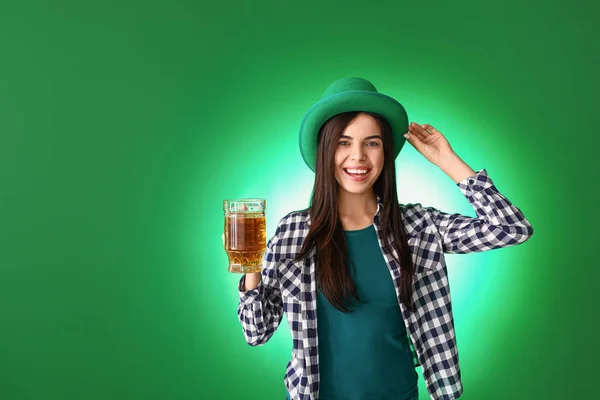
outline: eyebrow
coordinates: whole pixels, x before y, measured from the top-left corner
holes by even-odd
[[[365,138],[364,137],[364,141],[372,139],[378,139],[383,140],[381,136],[379,135],[371,135],[373,136],[369,136]],[[343,135],[342,134],[341,138],[346,139],[354,140],[353,139],[351,136]]]

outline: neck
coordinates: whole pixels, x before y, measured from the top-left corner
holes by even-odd
[[[338,209],[340,216],[343,216],[352,218],[364,216],[371,218],[374,216],[377,210],[377,200],[374,192],[371,190],[362,194],[356,194],[340,191],[338,195]]]

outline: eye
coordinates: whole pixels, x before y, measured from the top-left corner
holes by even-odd
[[[338,142],[338,145],[342,146],[346,146],[349,145],[349,142],[347,141],[342,141]]]
[[[368,143],[367,141],[367,146],[372,147],[379,147],[379,142],[377,141],[369,141]]]

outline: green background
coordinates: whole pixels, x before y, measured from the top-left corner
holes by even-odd
[[[297,147],[297,132],[303,114],[320,96],[330,82],[342,76],[363,76],[405,105],[411,121],[433,124],[446,136],[457,153],[475,170],[486,168],[500,191],[521,209],[534,226],[535,234],[525,245],[485,253],[447,256],[466,399],[584,399],[595,393],[598,301],[596,263],[591,259],[597,246],[596,217],[599,45],[598,7],[590,1],[418,2],[384,1],[371,4],[360,2],[225,1],[210,3],[191,1],[14,1],[2,1],[0,10],[0,400],[193,399],[283,399],[283,374],[292,349],[286,321],[265,347],[252,348],[245,343],[236,313],[238,276],[227,272],[227,260],[220,239],[223,228],[222,199],[232,197],[258,196],[267,198],[269,236],[282,216],[307,205],[314,175],[303,163]],[[397,161],[400,202],[417,202],[473,216],[474,210],[449,178],[407,144]],[[421,400],[428,397],[420,374]]]

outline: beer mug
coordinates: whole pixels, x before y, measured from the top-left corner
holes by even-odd
[[[266,250],[266,203],[265,199],[251,198],[247,199],[224,200],[223,204],[224,212],[224,245],[229,261],[228,271],[234,273],[252,273],[261,271],[263,257]]]

